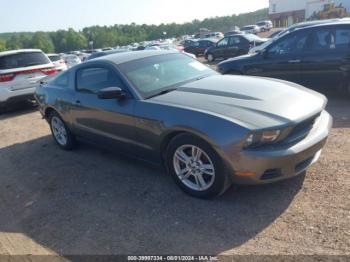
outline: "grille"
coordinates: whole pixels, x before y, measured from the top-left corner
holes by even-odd
[[[309,133],[313,127],[315,123],[317,118],[321,115],[319,114],[316,115],[296,125],[291,131],[288,135],[283,141],[283,144],[287,144],[296,143],[301,140],[305,138]]]
[[[263,175],[262,175],[260,179],[263,180],[268,180],[276,178],[282,176],[281,170],[279,169],[268,169],[270,170],[266,170]]]

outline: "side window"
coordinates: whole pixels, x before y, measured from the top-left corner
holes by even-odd
[[[329,29],[323,29],[315,31],[314,35],[315,35],[312,48],[313,50],[322,51],[320,50],[327,51],[333,49],[335,49],[335,35],[333,30]]]
[[[269,56],[280,56],[298,53],[303,51],[303,49],[307,46],[308,34],[301,33],[297,34],[288,35],[281,40],[276,43],[268,52]]]
[[[205,41],[201,41],[200,43],[199,41],[199,47],[205,47],[206,46],[206,42]]]
[[[345,50],[350,49],[350,28],[345,28],[347,29],[337,29],[336,31],[335,42],[335,46],[337,50]]]
[[[61,74],[55,78],[54,83],[55,85],[63,87],[68,87],[69,83],[69,76],[67,72],[65,72]]]
[[[111,70],[104,68],[99,68],[87,68],[78,70],[76,76],[76,86],[78,91],[82,92],[93,93],[97,93],[101,89],[108,87],[122,87],[121,83],[117,75]]]
[[[228,45],[228,38],[224,38],[219,42],[218,43],[218,47],[224,47]]]
[[[237,46],[239,45],[241,41],[240,42],[240,37],[236,36],[232,36],[234,37],[230,37],[229,41],[229,45],[232,46]]]

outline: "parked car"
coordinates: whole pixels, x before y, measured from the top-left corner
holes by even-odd
[[[204,55],[205,51],[210,47],[214,46],[217,42],[217,40],[215,39],[202,39],[197,41],[191,46],[189,46],[185,48],[185,52],[190,53],[196,55],[194,56]]]
[[[256,24],[260,29],[260,32],[270,31],[273,27],[273,23],[269,20],[265,20],[267,21],[261,21]]]
[[[256,34],[260,32],[260,27],[256,25],[249,25],[245,26],[242,28],[241,29],[242,32],[249,34]]]
[[[67,70],[68,68],[64,60],[59,54],[47,54],[48,57],[54,65],[56,69],[58,72]]]
[[[156,163],[163,164],[182,190],[196,197],[207,198],[221,194],[232,184],[265,184],[293,177],[304,172],[309,166],[318,160],[331,128],[333,118],[325,111],[326,97],[315,92],[294,84],[278,80],[237,76],[223,76],[197,61],[177,52],[155,51],[143,51],[116,54],[83,63],[68,70],[37,89],[36,96],[41,113],[49,123],[53,137],[59,147],[68,151],[74,147],[76,139],[88,141]]]
[[[40,80],[46,77],[46,76],[56,74],[57,72],[54,65],[46,55],[41,50],[35,49],[25,49],[23,50],[19,50],[0,52],[0,106],[3,107],[12,102],[21,102],[33,97],[35,87],[40,84]]]
[[[224,34],[220,32],[212,32],[207,34],[203,37],[206,38],[211,38],[220,39],[224,37]]]
[[[219,58],[223,58],[225,59],[246,54],[248,53],[249,49],[253,47],[261,44],[267,41],[267,39],[264,39],[252,34],[242,34],[238,35],[230,36],[224,38],[211,47],[208,48],[205,52],[205,57],[209,62],[213,62],[215,60]]]
[[[86,60],[89,60],[104,56],[113,54],[118,53],[129,52],[129,50],[127,49],[114,49],[116,50],[111,50],[107,51],[97,52],[90,55]]]
[[[64,58],[65,62],[69,68],[76,65],[81,63],[81,59],[76,55],[68,55],[64,56]]]
[[[228,60],[223,62],[218,65],[218,70],[224,74],[242,74],[271,77],[291,81],[312,88],[336,88],[346,90],[350,93],[350,22],[336,22],[324,24],[320,24],[302,28],[281,37],[257,53]]]
[[[197,42],[197,39],[186,39],[188,40],[184,40],[179,43],[183,46],[184,46],[185,49],[187,47],[193,45]]]
[[[349,18],[345,18],[339,19],[341,18],[334,18],[336,19],[318,20],[302,22],[295,24],[283,30],[279,30],[278,33],[270,35],[269,37],[270,39],[262,45],[256,46],[249,51],[249,53],[255,53],[260,51],[264,49],[274,41],[287,34],[299,29],[309,27],[315,25],[322,24],[326,24],[331,22],[344,21],[349,20],[350,22]]]

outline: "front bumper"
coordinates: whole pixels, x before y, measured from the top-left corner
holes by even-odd
[[[263,184],[270,183],[290,178],[299,175],[305,171],[320,158],[322,149],[325,145],[331,129],[333,121],[331,116],[324,110],[308,135],[308,136],[298,143],[287,148],[269,149],[243,150],[240,154],[238,161],[231,161],[233,170],[239,171],[241,173],[247,173],[256,174],[253,176],[243,176],[233,175],[233,182],[237,184]]]

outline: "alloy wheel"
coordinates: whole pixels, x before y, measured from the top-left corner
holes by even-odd
[[[200,191],[204,191],[208,189],[213,185],[215,178],[215,169],[212,161],[208,155],[203,150],[196,146],[192,145],[183,145],[176,150],[173,157],[173,163],[175,172],[178,177],[183,184],[189,188],[193,190]]]
[[[61,146],[65,146],[66,145],[68,140],[67,131],[63,122],[59,117],[55,116],[53,116],[51,120],[51,125],[53,134],[56,140]]]

